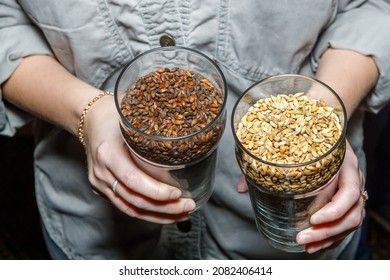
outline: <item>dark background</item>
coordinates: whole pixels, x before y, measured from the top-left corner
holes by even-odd
[[[33,139],[27,134],[11,138],[0,136],[0,178],[1,182],[0,197],[0,260],[40,260],[50,259],[43,240],[38,212],[35,200],[34,185],[34,178],[32,166],[32,153],[34,146]],[[390,229],[389,225],[390,217],[390,166],[389,162],[390,154],[390,106],[377,115],[367,113],[366,122],[366,139],[365,144],[368,162],[367,186],[370,196],[367,206],[366,234],[369,251],[362,251],[361,256],[373,259],[390,259]]]

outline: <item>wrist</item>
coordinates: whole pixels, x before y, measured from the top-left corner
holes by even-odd
[[[104,98],[108,96],[113,96],[114,94],[110,92],[104,91],[103,91],[91,99],[83,109],[79,120],[77,134],[79,141],[79,142],[85,146],[85,139],[84,128],[85,122],[87,115],[92,108],[93,107],[97,107],[96,104],[98,102],[103,98]]]

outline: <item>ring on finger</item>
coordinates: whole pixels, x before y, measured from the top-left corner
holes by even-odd
[[[361,191],[361,196],[364,202],[366,202],[368,199],[369,198],[368,193],[365,189],[364,191]]]
[[[116,179],[114,180],[111,187],[114,193],[117,194],[116,190],[118,185],[118,179],[114,178]]]

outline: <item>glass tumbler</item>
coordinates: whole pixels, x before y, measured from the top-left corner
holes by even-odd
[[[301,252],[305,250],[304,246],[297,244],[296,239],[297,233],[309,227],[311,215],[325,205],[333,196],[337,188],[337,175],[344,159],[346,147],[345,137],[346,129],[346,113],[344,105],[338,95],[327,85],[313,78],[301,75],[287,74],[269,77],[253,85],[244,92],[235,105],[232,116],[232,128],[236,143],[235,151],[237,160],[246,180],[258,230],[264,235],[272,246],[281,250],[289,252]],[[321,155],[317,156],[306,162],[294,163],[276,163],[254,154],[247,149],[239,139],[236,132],[243,117],[258,100],[277,96],[281,94],[297,94],[309,96],[313,99],[324,101],[327,106],[332,107],[339,120],[341,130],[340,135],[334,145]],[[297,153],[307,153],[311,151],[297,147]]]
[[[163,182],[181,189],[183,198],[192,198],[196,204],[196,210],[209,200],[213,190],[218,143],[224,131],[226,122],[226,100],[227,90],[225,78],[217,65],[205,55],[197,51],[182,47],[163,47],[150,50],[134,58],[122,71],[116,82],[115,91],[115,99],[117,110],[120,116],[120,127],[124,140],[129,148],[131,157],[143,171],[159,181]],[[123,104],[131,90],[136,97],[136,104],[130,110],[124,109]],[[183,86],[182,80],[195,74],[204,86],[194,86],[192,81],[187,83]],[[210,99],[208,91],[209,87],[219,94],[218,98]],[[154,80],[143,86],[142,81],[148,75]],[[202,111],[195,108],[200,101],[207,108]],[[138,122],[148,122],[149,128],[137,126]],[[203,122],[206,112],[211,117],[207,123]],[[181,76],[177,81],[171,80],[176,74]],[[191,132],[183,134],[184,128]],[[132,122],[136,116],[138,120]],[[173,133],[172,128],[176,129]]]

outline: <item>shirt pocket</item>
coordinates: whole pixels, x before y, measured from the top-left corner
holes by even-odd
[[[309,56],[321,31],[330,23],[336,12],[337,6],[334,1],[293,0],[289,1],[260,1],[254,0],[236,1],[222,0],[219,19],[218,40],[216,58],[233,72],[240,76],[252,80],[258,80],[270,75],[286,73],[298,73],[303,63]]]
[[[106,2],[102,0],[93,0],[79,1],[75,0],[59,1],[33,0],[35,1],[21,0],[21,4],[25,11],[31,19],[41,30],[46,40],[47,40],[59,62],[69,71],[81,79],[99,88],[105,80],[117,69],[122,66],[133,57],[120,35],[117,27],[109,12]]]

